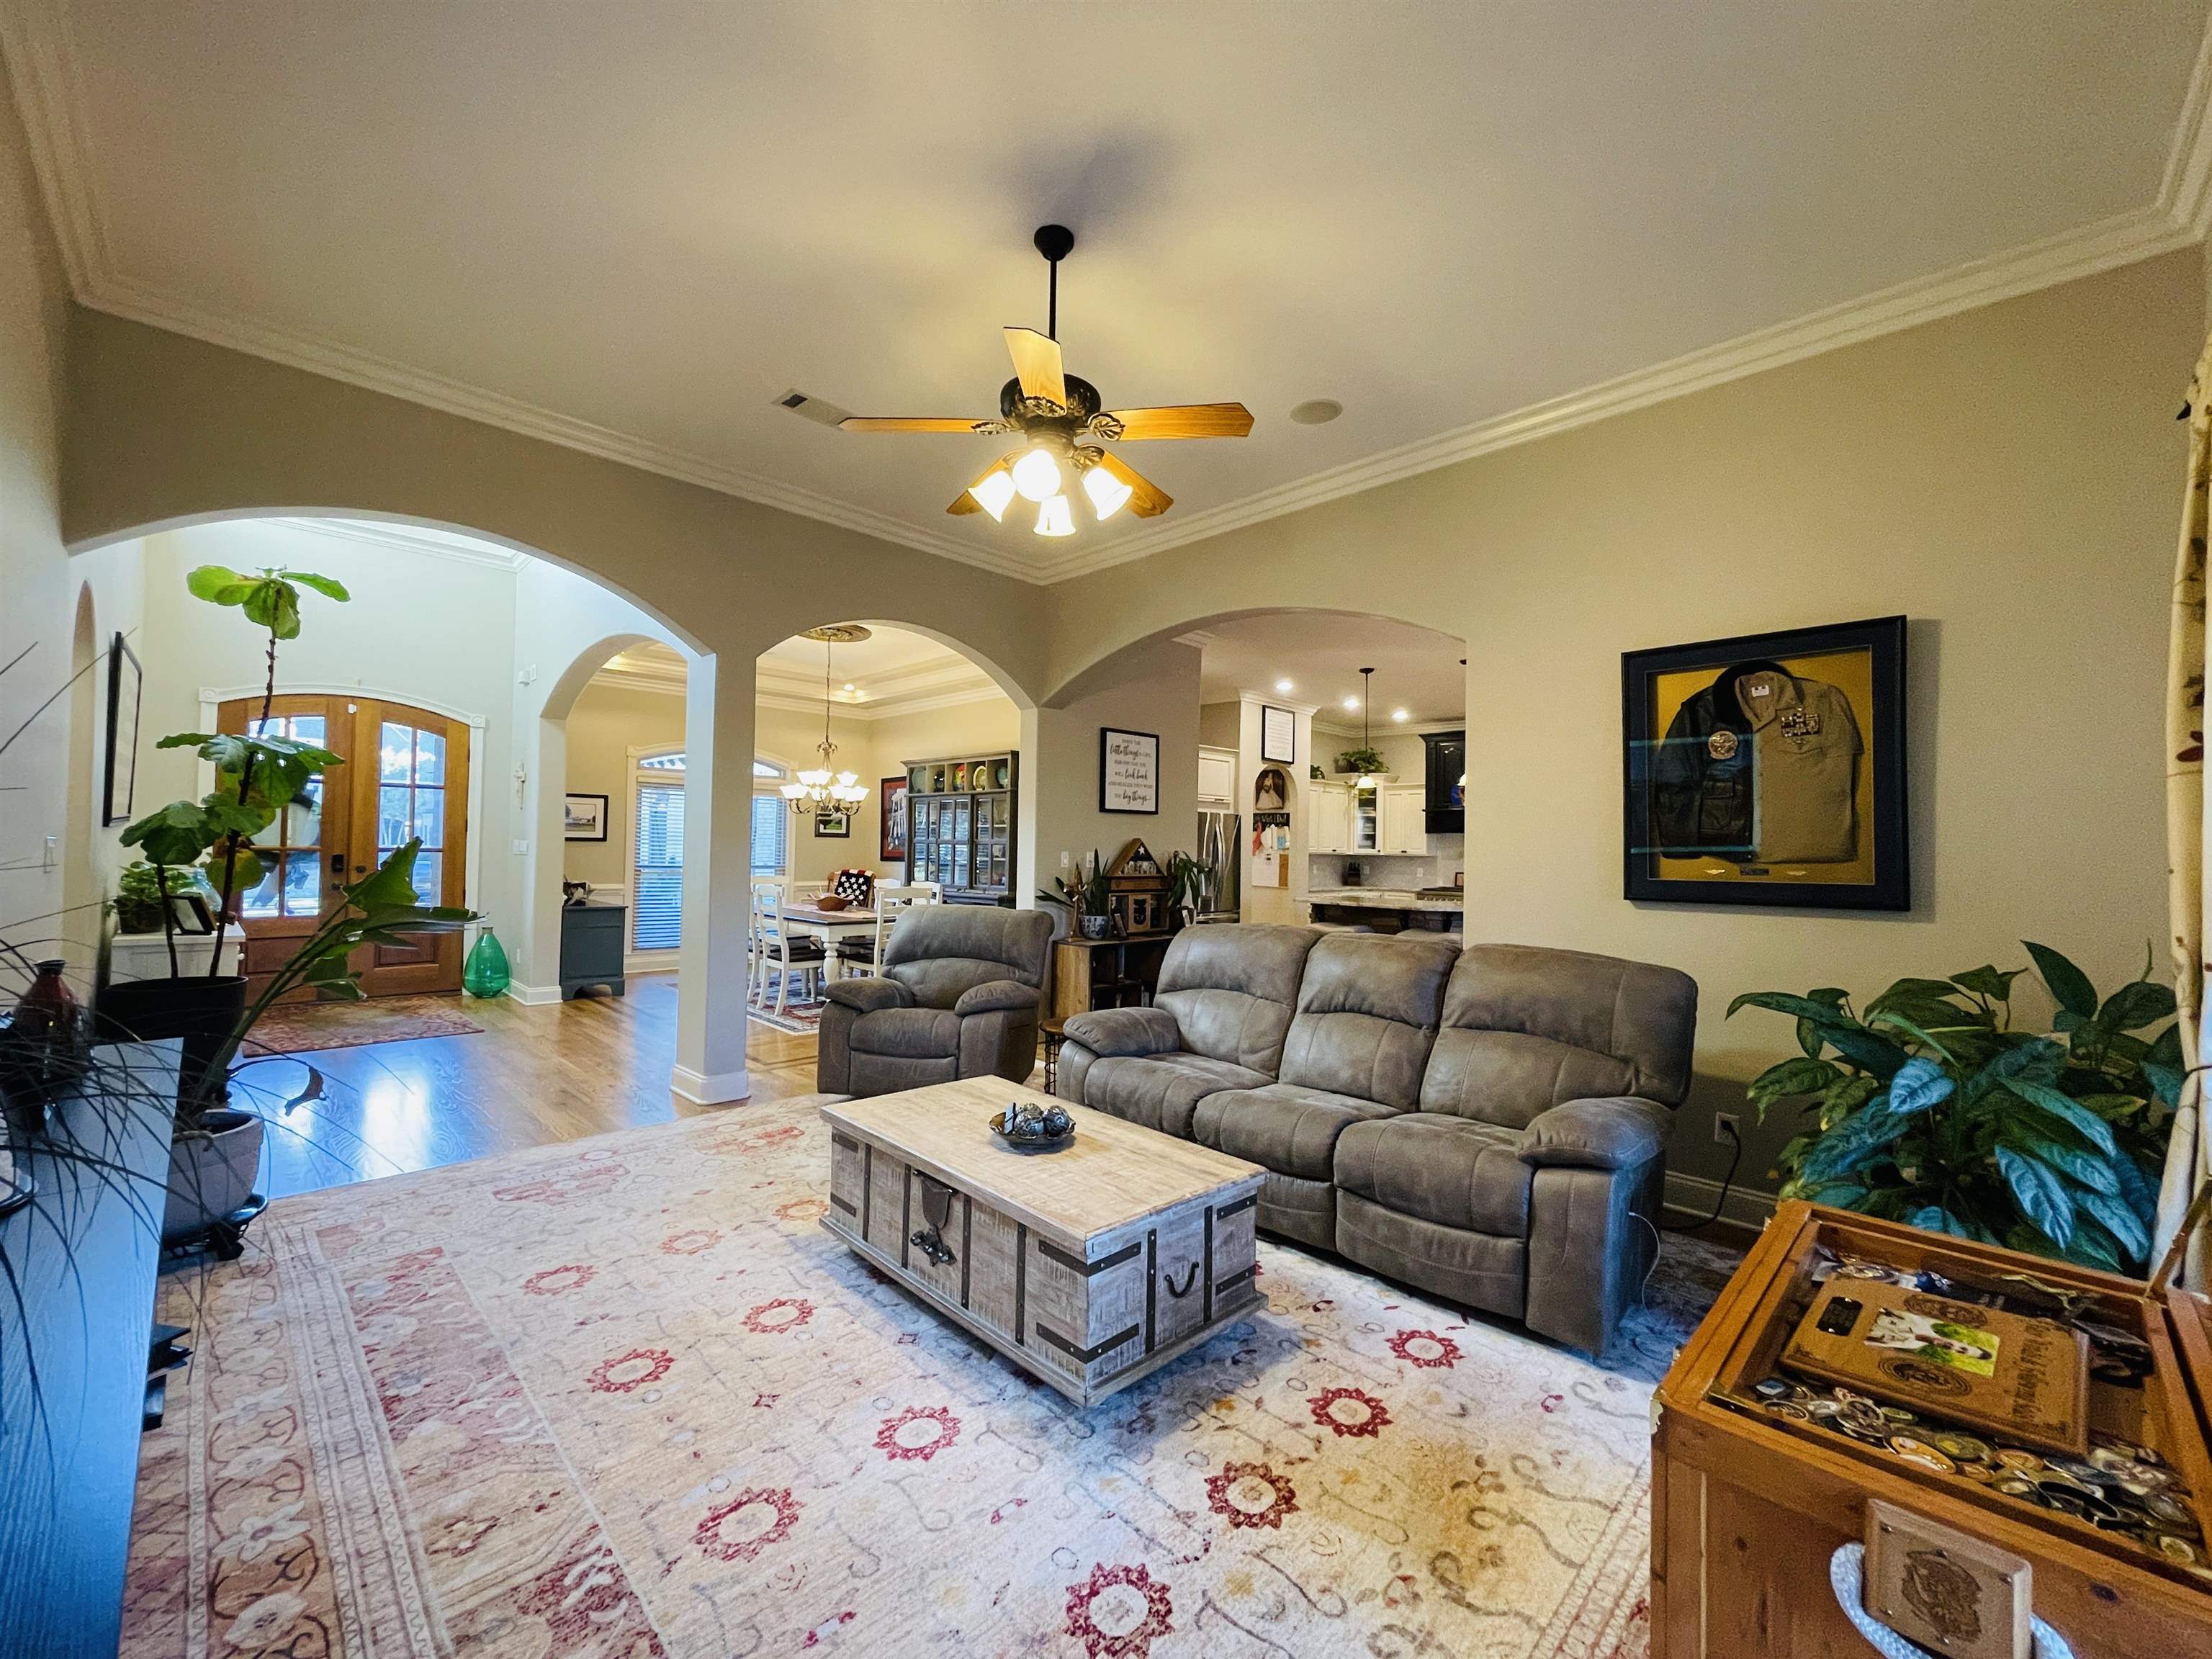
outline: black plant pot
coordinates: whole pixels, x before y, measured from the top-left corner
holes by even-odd
[[[178,1099],[188,1099],[198,1091],[222,1043],[236,1026],[246,1003],[247,982],[244,975],[193,975],[112,981],[100,992],[94,1010],[100,1041],[183,1039]]]

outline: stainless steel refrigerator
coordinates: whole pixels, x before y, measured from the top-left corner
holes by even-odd
[[[1199,813],[1196,857],[1206,871],[1197,905],[1198,920],[1202,922],[1232,922],[1240,920],[1241,892],[1240,869],[1243,854],[1241,816],[1232,811],[1203,811]]]

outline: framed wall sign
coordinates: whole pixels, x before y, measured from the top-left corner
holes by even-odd
[[[904,773],[880,780],[880,822],[879,859],[884,862],[902,862],[907,855],[908,836],[907,799],[908,780]]]
[[[111,826],[131,819],[135,791],[135,765],[143,678],[141,665],[119,631],[112,635],[109,656],[102,823]]]
[[[563,839],[571,842],[605,842],[608,838],[608,796],[602,793],[570,793],[564,796]]]
[[[1156,734],[1101,727],[1100,750],[1099,811],[1105,813],[1156,814],[1159,809],[1159,739]]]
[[[1261,736],[1261,754],[1263,760],[1287,764],[1295,764],[1295,717],[1291,710],[1263,705]]]
[[[1902,616],[1623,653],[1624,894],[1630,900],[1899,911],[1910,908],[1906,812],[1905,618]]]

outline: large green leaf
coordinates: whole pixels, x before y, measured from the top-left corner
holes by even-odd
[[[422,844],[418,836],[393,850],[373,874],[343,890],[350,902],[364,912],[414,908],[417,900],[411,873]]]
[[[2105,1192],[2078,1188],[2073,1194],[2075,1203],[2112,1234],[2131,1261],[2143,1261],[2150,1249],[2150,1234],[2142,1220],[2123,1200]]]
[[[2124,1275],[2130,1270],[2119,1242],[2090,1216],[2077,1215],[2075,1231],[2064,1252],[2067,1258],[2081,1264]]]
[[[1963,1238],[1972,1238],[1974,1233],[1966,1224],[1941,1205],[1926,1205],[1905,1216],[1906,1224],[1911,1226]]]
[[[2088,977],[2068,958],[2053,950],[2031,941],[2022,941],[2061,1011],[2074,1017],[2075,1022],[2087,1022],[2095,1018],[2099,1005],[2097,994]]]
[[[1829,1042],[1850,1061],[1885,1080],[1893,1077],[1911,1056],[1907,1050],[1877,1033],[1855,1026],[1829,1030]]]
[[[2069,1177],[2078,1185],[2100,1193],[2118,1194],[2121,1181],[2116,1168],[2117,1159],[2105,1158],[2024,1123],[2009,1124],[2002,1133],[2002,1142],[2037,1158]]]
[[[2052,1075],[2065,1050],[2048,1038],[2033,1037],[2002,1050],[1966,1078],[1961,1093],[1966,1104],[1976,1103],[2012,1079],[2041,1071]]]
[[[1821,1137],[1806,1156],[1799,1175],[1808,1185],[1820,1185],[1855,1170],[1887,1152],[1905,1126],[1905,1121],[1878,1109],[1859,1115]]]
[[[2066,1183],[2045,1164],[2010,1146],[2000,1146],[1995,1154],[1996,1163],[2021,1212],[2051,1242],[2063,1249],[2074,1235],[2075,1207]]]
[[[1947,981],[1908,977],[1896,981],[1865,1006],[1864,1014],[1869,1019],[1878,1010],[1907,1001],[1943,1000],[1954,994],[1954,988]]]
[[[2131,1031],[2170,1018],[2177,1012],[2173,991],[2167,986],[2148,981],[2137,981],[2120,988],[2098,1009],[2097,1023],[2109,1031]]]
[[[1741,994],[1731,1002],[1726,1018],[1747,1006],[1810,1019],[1824,1026],[1856,1025],[1837,1005],[1814,997],[1780,992],[1752,992]]]
[[[283,578],[298,585],[307,586],[335,600],[346,603],[349,599],[349,594],[344,586],[334,579],[307,572],[286,569],[276,573]]]
[[[186,577],[187,590],[195,597],[215,603],[236,604],[239,600],[217,598],[226,591],[247,585],[248,580],[237,572],[218,565],[206,565],[193,569]]]
[[[1971,993],[1986,997],[1996,1001],[2008,1001],[2011,984],[2026,969],[1998,970],[1992,965],[1984,965],[1953,976],[1951,982]]]
[[[1890,1081],[1886,1110],[1893,1115],[1903,1116],[1927,1109],[1952,1096],[1954,1083],[1936,1061],[1922,1056],[1908,1060]]]
[[[1795,1056],[1768,1068],[1748,1085],[1748,1092],[1755,1100],[1775,1101],[1796,1096],[1823,1092],[1843,1073],[1829,1061]]]
[[[2004,1087],[2015,1097],[2076,1129],[2095,1149],[2111,1157],[2117,1147],[2110,1126],[2094,1112],[2054,1087],[2022,1078],[2007,1079]]]

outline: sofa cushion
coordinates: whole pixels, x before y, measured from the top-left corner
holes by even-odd
[[[1278,1172],[1316,1182],[1332,1178],[1336,1139],[1349,1126],[1367,1119],[1391,1115],[1395,1109],[1373,1101],[1289,1084],[1207,1094],[1198,1102],[1193,1121],[1193,1136],[1202,1144]]]
[[[1520,1237],[1527,1231],[1534,1169],[1520,1157],[1521,1134],[1515,1131],[1449,1115],[1415,1113],[1354,1124],[1346,1130],[1337,1146],[1334,1169],[1337,1185],[1395,1212],[1461,1230]]]
[[[1103,1056],[1092,1062],[1084,1075],[1083,1104],[1182,1139],[1191,1139],[1193,1113],[1202,1097],[1224,1091],[1261,1088],[1272,1081],[1266,1073],[1195,1054],[1174,1054],[1152,1057]]]
[[[1456,945],[1445,939],[1349,933],[1324,935],[1314,945],[1308,957],[1279,1075],[1283,1082],[1404,1109],[1415,1106],[1439,1018],[1445,981],[1460,953]]]
[[[1687,1091],[1695,1023],[1696,984],[1675,969],[1577,951],[1514,945],[1476,945],[1463,951],[1445,992],[1440,1030],[1420,1088],[1419,1109],[1521,1129],[1553,1105],[1586,1097],[1638,1096],[1675,1107]]]
[[[958,1054],[963,1019],[948,1009],[915,1008],[884,1008],[861,1014],[854,1023],[848,1045],[854,1052],[909,1058],[949,1058]]]
[[[1309,951],[1320,935],[1310,927],[1242,924],[1188,927],[1179,933],[1165,952],[1153,1006],[1173,1014],[1181,1032],[1183,1050],[1276,1076]]]

